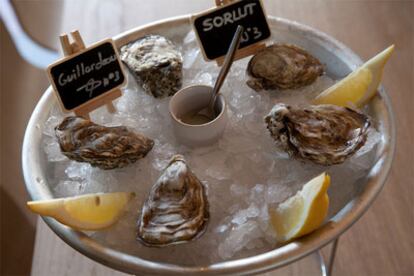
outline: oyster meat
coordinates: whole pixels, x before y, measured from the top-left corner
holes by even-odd
[[[324,165],[329,165],[338,164],[344,162],[346,158],[350,156],[363,146],[367,138],[367,132],[371,123],[367,116],[352,109],[331,105],[316,105],[303,108],[295,106],[286,105],[281,103],[274,106],[269,114],[264,118],[268,129],[279,147],[286,151],[291,155],[303,159],[310,160],[316,163]]]
[[[135,78],[145,91],[155,97],[164,97],[171,96],[181,88],[182,82],[182,55],[171,41],[164,37],[157,35],[147,35],[133,42],[121,47],[121,51],[120,56],[122,60],[134,74]]]
[[[287,44],[273,44],[255,54],[248,63],[247,72],[248,76],[247,85],[256,91],[274,89],[293,89],[302,87],[310,84],[314,82],[318,76],[322,75],[324,71],[323,67],[320,61],[302,49],[296,46]]]
[[[175,155],[160,177],[154,185],[147,199],[142,208],[138,223],[137,239],[147,246],[161,247],[188,241],[200,236],[205,230],[209,218],[208,203],[204,187],[200,180],[191,172],[182,155]]]
[[[62,153],[70,159],[81,162],[87,162],[94,166],[104,169],[109,169],[120,168],[135,162],[139,159],[145,157],[148,152],[153,148],[154,141],[142,135],[133,132],[122,126],[112,127],[101,126],[94,123],[81,117],[71,116],[64,119],[61,124],[55,127],[55,133]]]

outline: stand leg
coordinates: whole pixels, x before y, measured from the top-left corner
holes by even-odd
[[[315,257],[316,255],[317,260],[320,264],[321,276],[329,276],[329,273],[328,275],[324,259],[322,255],[320,250],[316,251],[318,252],[314,252],[316,253]]]
[[[335,239],[332,245],[329,258],[328,265],[328,276],[332,276],[334,263],[336,255],[337,247],[339,241],[339,237],[336,239]]]
[[[325,261],[321,253],[321,250],[317,251],[315,256],[320,264],[321,274],[323,276],[332,276],[333,274],[333,268],[336,255],[337,248],[339,240],[339,238],[338,238],[333,241],[328,260],[327,264],[326,266]]]

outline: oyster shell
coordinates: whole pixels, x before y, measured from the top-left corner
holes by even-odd
[[[209,218],[208,203],[204,187],[200,180],[191,172],[182,155],[175,155],[160,177],[152,188],[149,196],[143,206],[142,210],[138,223],[137,239],[147,246],[161,247],[184,242],[189,241],[201,235],[206,228],[207,222]]]
[[[166,97],[172,95],[181,88],[182,82],[182,64],[183,62],[181,54],[173,43],[166,38],[158,35],[147,35],[133,42],[121,47],[121,51],[120,56],[123,61],[134,74],[135,78],[145,91],[155,97]]]
[[[367,138],[367,132],[370,125],[369,118],[363,114],[351,109],[332,105],[317,105],[304,108],[282,104],[276,104],[265,118],[267,127],[278,146],[285,150],[291,155],[303,159],[307,159],[319,164],[326,165],[338,164],[344,162],[346,158],[355,153],[359,148],[363,146]]]
[[[98,125],[81,117],[71,116],[64,119],[61,124],[55,127],[55,133],[62,153],[70,159],[82,162],[87,162],[94,166],[105,169],[121,168],[142,158],[151,150],[154,144],[153,140],[149,139],[144,136],[130,131],[125,127],[121,126],[115,127],[107,127]]]
[[[323,67],[319,61],[304,50],[296,46],[287,44],[273,44],[255,54],[248,63],[247,72],[249,78],[246,84],[256,91],[272,89],[293,89],[305,86],[314,82],[318,76],[322,75],[324,71]]]

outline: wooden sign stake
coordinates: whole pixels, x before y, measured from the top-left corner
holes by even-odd
[[[228,4],[232,2],[233,1],[235,0],[215,0],[216,6],[220,6]]]
[[[103,105],[106,105],[107,109],[110,113],[115,113],[116,109],[112,102],[114,100],[122,95],[121,89],[117,89],[112,92],[89,103],[78,108],[74,109],[74,113],[78,116],[83,117],[87,119],[90,119],[89,113],[95,109]],[[68,35],[64,34],[59,36],[60,41],[63,51],[64,55],[67,57],[71,56],[85,49],[85,45],[81,36],[78,30],[75,30],[70,33],[74,42],[70,43]]]

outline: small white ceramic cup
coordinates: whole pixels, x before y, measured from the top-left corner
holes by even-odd
[[[215,119],[204,124],[197,125],[193,125],[182,122],[180,119],[186,114],[200,110],[206,107],[210,100],[213,91],[212,87],[205,85],[192,85],[179,90],[171,99],[169,105],[169,111],[172,118],[174,133],[179,141],[189,146],[202,146],[211,144],[217,141],[223,133],[227,123],[227,105],[224,98],[220,93],[218,96],[216,102],[215,110],[217,111],[218,115]]]

